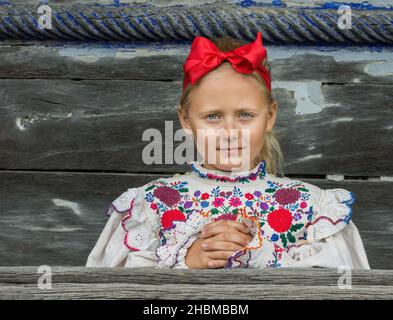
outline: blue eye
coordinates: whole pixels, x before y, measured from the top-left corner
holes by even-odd
[[[240,114],[242,118],[244,115],[244,118],[253,118],[253,115],[251,113],[245,112],[243,112]]]
[[[217,114],[211,114],[207,116],[207,119],[211,120],[215,120],[219,118],[218,117]]]

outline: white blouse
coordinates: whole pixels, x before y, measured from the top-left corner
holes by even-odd
[[[365,250],[358,230],[352,220],[352,206],[356,199],[353,192],[341,188],[331,189],[323,189],[303,181],[277,177],[266,173],[266,160],[262,161],[248,172],[230,172],[206,169],[200,162],[190,162],[191,170],[184,174],[177,174],[168,178],[159,178],[140,187],[130,188],[123,193],[108,206],[107,213],[109,218],[86,262],[86,267],[144,267],[167,268],[188,268],[184,261],[188,249],[199,236],[202,227],[206,224],[221,219],[230,219],[245,223],[250,226],[253,238],[249,244],[235,253],[229,258],[225,268],[312,267],[337,268],[344,267],[370,269]]]

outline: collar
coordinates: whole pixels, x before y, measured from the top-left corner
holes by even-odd
[[[246,171],[227,171],[208,169],[203,166],[202,162],[194,161],[190,162],[191,168],[191,175],[196,179],[214,183],[220,182],[227,183],[239,183],[260,182],[260,180],[265,180],[267,175],[266,170],[266,160],[261,160],[252,170]]]

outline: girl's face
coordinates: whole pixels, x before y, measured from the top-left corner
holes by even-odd
[[[257,159],[263,147],[266,133],[272,130],[276,118],[277,104],[274,100],[270,107],[257,79],[253,77],[247,77],[235,71],[229,63],[223,63],[218,70],[214,70],[205,76],[189,95],[190,103],[187,115],[180,107],[179,116],[183,129],[192,130],[198,152],[202,155],[207,169],[228,171],[241,170],[248,170],[254,167],[261,159]]]

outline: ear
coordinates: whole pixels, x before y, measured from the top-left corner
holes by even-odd
[[[189,119],[184,109],[179,106],[178,106],[177,110],[178,112],[178,116],[182,127],[184,131],[188,134],[192,134],[192,130],[189,121]]]
[[[277,101],[274,100],[270,106],[269,109],[268,121],[267,123],[266,130],[267,132],[271,132],[272,131],[276,120],[278,105]]]

